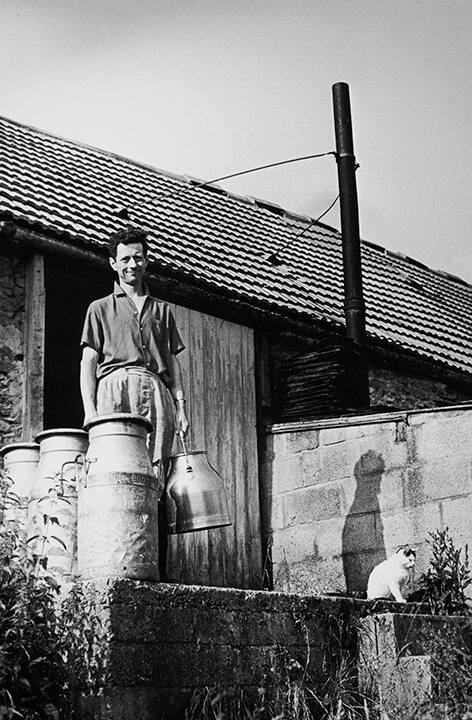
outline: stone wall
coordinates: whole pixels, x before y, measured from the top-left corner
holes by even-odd
[[[369,370],[370,400],[372,406],[379,405],[411,410],[416,409],[453,405],[472,398],[472,387],[468,390],[455,388],[450,384],[442,381],[407,373],[399,369],[388,369],[384,367],[376,367],[373,363]]]
[[[402,544],[411,543],[418,549],[416,573],[425,569],[429,559],[428,533],[448,526],[458,545],[472,542],[472,407],[464,405],[445,409],[380,415],[273,426],[267,437],[261,484],[263,531],[268,546],[272,548],[274,589],[290,592],[365,592],[368,575],[374,566],[391,554]]]
[[[244,691],[248,699],[257,697],[258,689],[287,679],[288,668],[299,668],[315,689],[326,681],[326,653],[336,653],[341,633],[334,638],[331,630],[334,623],[342,624],[356,609],[356,602],[351,600],[292,596],[266,592],[164,584],[126,580],[110,580],[101,584],[86,586],[85,594],[94,597],[104,634],[99,644],[107,659],[98,664],[105,669],[91,693],[83,692],[78,699],[78,720],[182,720],[194,692],[217,685],[228,690],[236,687]],[[87,603],[87,628],[92,617]],[[90,659],[95,654],[87,650]]]
[[[436,618],[419,614],[419,606],[338,598],[289,595],[279,593],[164,584],[127,580],[111,580],[83,586],[86,634],[79,632],[78,636],[86,638],[82,662],[75,663],[75,682],[84,686],[76,694],[76,720],[183,720],[196,693],[203,694],[209,704],[208,688],[214,688],[212,700],[226,692],[243,691],[247,706],[263,696],[273,701],[279,697],[272,716],[300,718],[304,700],[310,703],[314,718],[326,717],[323,707],[341,718],[342,709],[355,701],[358,675],[372,711],[379,708],[401,720],[412,718],[404,699],[419,698],[433,708],[439,702],[457,702],[463,694],[470,698],[469,690],[456,685],[439,687],[436,668],[462,669],[458,684],[469,674],[472,633],[470,618]],[[94,614],[102,620],[95,644],[87,645],[93,635]],[[208,713],[197,713],[194,703],[192,717],[209,717]],[[247,717],[241,710],[237,715],[227,712],[228,717]],[[75,616],[82,616],[80,603]]]
[[[0,256],[0,445],[21,439],[22,429],[23,371],[24,350],[23,345],[24,303],[25,291],[25,272],[24,263],[16,258]]]
[[[359,656],[359,683],[362,694],[370,699],[371,705],[379,711],[374,716],[404,720],[415,718],[443,720],[465,720],[472,717],[471,694],[471,674],[472,624],[469,617],[423,615],[416,612],[412,614],[382,612],[358,619]]]

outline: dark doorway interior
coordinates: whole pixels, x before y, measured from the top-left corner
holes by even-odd
[[[44,403],[44,428],[81,428],[83,421],[83,412],[79,386],[80,346],[80,338],[86,310],[90,302],[112,291],[113,283],[113,275],[111,271],[97,269],[71,260],[65,261],[46,258],[46,309]]]

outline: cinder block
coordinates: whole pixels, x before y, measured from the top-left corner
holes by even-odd
[[[411,573],[411,581],[409,585],[408,592],[409,592],[416,587],[416,583],[421,574],[425,573],[428,568],[431,555],[431,551],[430,547],[426,541],[422,542],[414,543],[414,547],[416,551],[416,561]],[[396,548],[392,547],[388,552],[388,555],[392,555]]]
[[[467,496],[442,500],[442,518],[444,527],[448,527],[454,541],[459,547],[463,547],[467,543],[472,550],[472,493]]]
[[[299,431],[288,433],[286,436],[286,441],[285,450],[286,454],[290,454],[297,453],[309,450],[313,450],[317,448],[319,444],[319,430],[305,430],[303,431]]]
[[[187,642],[193,639],[195,635],[195,612],[193,608],[176,608],[162,607],[157,604],[140,606],[129,603],[113,605],[110,609],[110,628],[114,641],[126,643],[175,642]]]
[[[288,456],[274,460],[273,469],[273,493],[283,493],[303,486],[304,464],[303,454],[299,454]]]
[[[341,592],[346,589],[342,562],[340,558],[323,559],[311,557],[301,562],[288,565],[278,564],[274,567],[274,585],[277,590],[292,594],[322,595],[331,592]]]
[[[378,548],[378,536],[375,513],[366,513],[364,514],[349,515],[344,518],[344,523],[342,531],[342,552],[356,552],[364,550],[374,550]]]
[[[271,530],[279,530],[284,527],[283,508],[283,500],[282,496],[278,495],[272,498],[271,509]],[[270,528],[266,528],[267,530]]]
[[[465,458],[439,458],[435,461],[430,461],[422,465],[418,465],[408,468],[404,478],[404,505],[408,506],[424,504],[432,500],[470,494],[472,487],[470,475],[470,459]]]
[[[358,448],[356,442],[344,442],[344,443],[325,446],[321,447],[321,453],[320,458],[321,462],[320,477],[323,482],[327,482],[335,480],[339,480],[353,475],[359,456]]]
[[[359,438],[365,438],[369,437],[373,435],[377,435],[385,426],[389,427],[393,423],[396,421],[391,421],[384,423],[370,423],[359,426],[358,433]]]
[[[279,563],[285,560],[290,563],[300,561],[317,554],[315,539],[315,530],[313,525],[309,524],[294,526],[285,528],[279,531],[275,531],[273,535],[273,542],[272,555],[274,563]]]
[[[469,656],[472,627],[469,618],[428,616],[415,613],[411,614],[395,613],[381,613],[360,620],[359,649],[360,689],[379,703],[380,715],[401,720],[409,720],[413,717],[446,718],[449,714],[447,707],[435,705],[439,699],[454,708],[453,717],[465,717],[469,714],[460,712],[459,697],[463,689],[463,681],[455,678],[457,669],[467,674],[467,665],[457,659]]]
[[[421,412],[413,412],[408,417],[408,424],[412,427],[417,427],[425,425],[442,424],[444,421],[448,423],[455,418],[457,418],[459,422],[472,422],[472,410],[461,407],[455,407],[457,408],[436,410],[433,412],[429,411]]]
[[[380,511],[383,512],[396,509],[401,510],[403,503],[403,476],[404,472],[403,469],[393,469],[387,471],[383,476],[381,482],[381,491],[379,495],[379,501]]]
[[[396,641],[393,616],[386,614],[360,620],[361,630],[359,637],[359,649],[360,687],[363,692],[378,702],[382,716],[396,718],[400,720],[408,720],[416,714],[416,710],[424,703],[430,701],[432,692],[431,681],[430,654],[415,655],[411,653],[407,656],[401,655],[402,650]],[[410,623],[412,618],[408,616]]]
[[[379,546],[381,542],[385,548],[390,548],[394,550],[400,546],[406,544],[411,544],[416,545],[424,543],[429,533],[441,528],[441,523],[440,506],[435,501],[421,506],[405,508],[401,511],[389,513],[384,513],[381,517],[382,528],[379,533]]]
[[[303,485],[306,486],[317,484],[324,481],[321,474],[321,454],[319,449],[311,451],[307,451],[302,454],[303,460]]]
[[[416,427],[414,432],[417,457],[428,462],[434,458],[459,457],[470,457],[472,441],[472,411],[467,410],[457,412],[431,413],[428,419],[420,425]]]
[[[317,520],[341,515],[341,500],[338,485],[333,483],[316,486],[304,489],[285,495],[283,499],[284,505],[284,526],[312,523]]]
[[[316,522],[314,527],[315,531],[315,541],[318,553],[321,558],[326,559],[341,555],[343,551],[343,533],[345,522],[345,517],[340,516],[324,520],[320,520]]]
[[[286,454],[286,443],[287,433],[275,433],[271,436],[272,438],[272,451],[273,457],[278,458]]]
[[[340,485],[340,489],[342,500],[342,514],[351,516],[373,512],[379,512],[380,508],[379,498],[381,490],[381,476],[377,477],[369,476],[369,477],[357,479],[351,478],[341,481]]]
[[[382,424],[376,425],[376,433],[369,436],[361,438],[359,442],[360,456],[370,452],[374,452],[381,457],[385,471],[396,468],[403,468],[407,462],[408,458],[408,440],[401,442],[396,442],[396,424]]]
[[[358,437],[355,428],[346,425],[340,427],[320,429],[320,440],[321,444],[326,446],[328,445],[337,444],[345,442],[348,438],[351,439]]]

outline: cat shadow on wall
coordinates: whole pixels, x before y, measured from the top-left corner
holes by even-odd
[[[357,461],[354,470],[356,485],[354,499],[345,520],[342,535],[343,566],[347,593],[365,596],[369,574],[376,565],[386,559],[385,544],[378,497],[381,490],[381,482],[385,467],[385,462],[381,453],[374,450],[368,450]]]

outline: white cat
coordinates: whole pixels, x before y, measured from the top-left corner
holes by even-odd
[[[392,595],[396,601],[402,603],[406,602],[402,590],[406,586],[410,580],[410,572],[415,563],[416,555],[416,551],[408,546],[405,546],[398,549],[395,554],[379,564],[372,571],[368,579],[367,594],[367,599],[384,598],[390,598]]]

